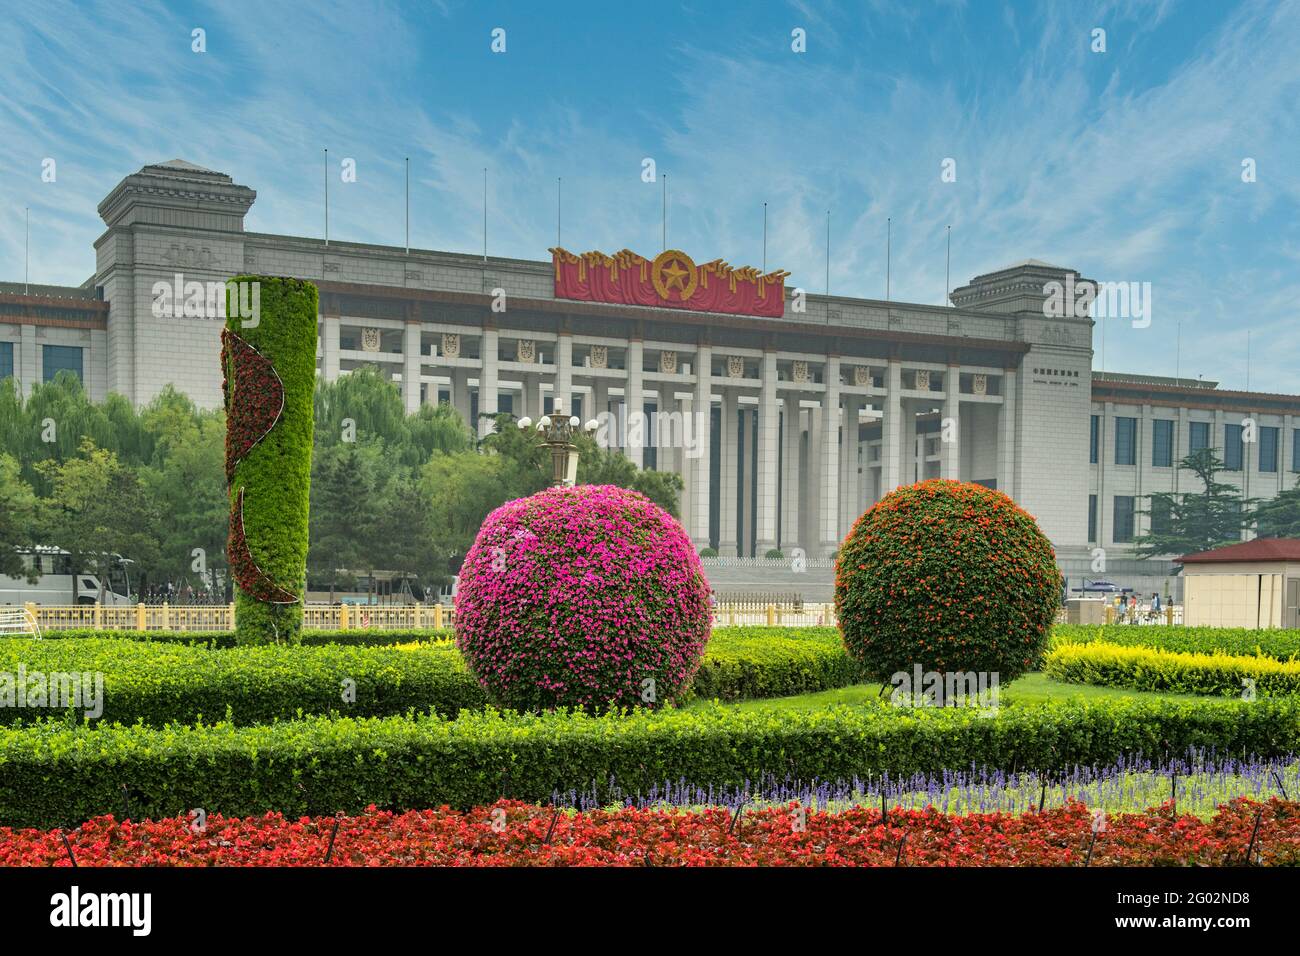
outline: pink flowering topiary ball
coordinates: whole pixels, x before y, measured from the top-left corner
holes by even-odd
[[[678,522],[642,495],[616,486],[555,487],[503,505],[487,517],[462,565],[455,603],[456,642],[471,671],[499,705],[523,711],[572,706],[595,712],[621,706],[661,706],[671,701],[692,679],[710,634],[710,590],[692,543]]]

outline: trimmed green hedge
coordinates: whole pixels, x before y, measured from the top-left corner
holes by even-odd
[[[460,710],[484,708],[488,699],[452,644],[416,649],[385,647],[272,645],[216,649],[204,644],[95,638],[47,641],[24,638],[0,638],[0,672],[15,672],[21,664],[28,672],[103,673],[103,720],[157,725],[226,719],[239,726],[310,715],[388,716],[413,710],[455,716]],[[729,700],[789,695],[846,686],[858,681],[858,669],[848,657],[832,628],[791,629],[737,628],[715,631],[688,698]],[[0,708],[0,723],[13,723],[49,714],[48,710]],[[342,680],[355,681],[355,701],[343,701]],[[347,631],[338,636],[378,633]]]
[[[1051,678],[1068,683],[1123,687],[1137,690],[1240,697],[1248,686],[1244,681],[1253,681],[1255,693],[1261,696],[1293,695],[1300,691],[1300,661],[1282,662],[1269,657],[1171,652],[1145,647],[1129,647],[1111,643],[1063,644],[1047,654],[1044,671]]]
[[[1126,646],[1149,647],[1165,651],[1189,653],[1221,653],[1245,656],[1264,656],[1287,661],[1300,655],[1300,630],[1196,627],[1157,625],[1149,626],[1127,625],[1057,625],[1052,633],[1051,648],[1070,643],[1080,644],[1102,642]]]
[[[740,712],[724,707],[607,716],[466,714],[453,721],[435,717],[310,719],[255,727],[76,727],[52,721],[25,728],[0,728],[0,826],[35,827],[72,826],[101,813],[121,813],[126,795],[132,817],[174,816],[195,808],[231,815],[250,815],[276,809],[290,816],[360,810],[370,804],[391,808],[474,807],[504,796],[537,801],[574,789],[614,800],[613,785],[630,794],[672,781],[732,788],[771,774],[784,781],[841,780],[876,774],[934,773],[950,767],[1049,769],[1112,763],[1122,755],[1183,756],[1191,747],[1211,749],[1221,755],[1272,756],[1292,752],[1300,735],[1300,700],[1292,698],[1245,702],[1096,701],[1004,709],[991,719],[961,708],[892,708],[885,704],[811,712]]]
[[[832,627],[785,629],[766,627],[738,627],[715,630],[690,689],[688,698],[716,699],[722,701],[789,696],[848,686],[864,680],[861,668],[847,653],[837,629]]]
[[[114,640],[46,641],[14,638],[0,640],[0,673],[15,673],[21,664],[28,673],[103,673],[103,720],[154,725],[227,719],[239,725],[334,713],[357,716],[398,715],[412,709],[454,716],[462,709],[483,708],[488,700],[451,645],[413,650],[334,646],[316,647],[277,645],[242,647],[216,651],[201,646]],[[0,707],[0,721],[10,723],[50,715],[46,709]],[[352,691],[353,701],[344,700],[345,687]]]
[[[149,643],[172,643],[207,646],[223,649],[237,646],[234,631],[191,631],[67,629],[42,632],[42,637],[47,640],[104,639],[130,640]],[[454,640],[454,632],[451,628],[435,629],[352,629],[344,631],[305,629],[301,632],[301,645],[316,646],[335,644],[350,646],[388,646],[404,643]]]

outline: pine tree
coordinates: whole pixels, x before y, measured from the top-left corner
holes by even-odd
[[[1152,516],[1151,531],[1138,537],[1135,542],[1138,556],[1178,556],[1207,550],[1240,541],[1242,531],[1252,522],[1251,511],[1254,499],[1245,499],[1237,487],[1216,480],[1215,475],[1224,468],[1224,463],[1207,447],[1192,453],[1182,459],[1179,467],[1195,474],[1200,480],[1202,491],[1180,493],[1160,492],[1149,495],[1150,509],[1138,513]]]
[[[1257,535],[1261,538],[1300,538],[1300,483],[1297,486],[1280,492],[1276,497],[1260,504],[1255,513]]]

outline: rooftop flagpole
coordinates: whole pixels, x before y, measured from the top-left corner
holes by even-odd
[[[406,227],[406,253],[409,257],[410,249],[410,176],[409,157],[405,157],[405,179],[406,199],[405,203]]]
[[[328,148],[324,148],[324,185],[325,207],[325,246],[328,247],[329,243],[329,171]]]
[[[825,280],[825,295],[829,297],[830,250],[830,228],[831,210],[828,209],[826,215],[826,249]],[[829,303],[827,303],[828,316],[829,318]]]
[[[944,305],[949,307],[951,290],[950,283],[951,238],[951,225],[946,226],[947,240],[947,247],[945,277],[945,290]]]
[[[891,268],[892,246],[892,217],[887,217],[887,277],[886,300],[887,302],[891,301]]]
[[[666,242],[666,224],[667,202],[667,196],[668,174],[664,173],[662,177],[662,242],[661,251],[666,251],[667,247]]]

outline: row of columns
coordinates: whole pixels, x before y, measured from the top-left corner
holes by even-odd
[[[875,399],[841,389],[841,358],[827,355],[822,391],[805,394],[819,404],[804,409],[799,394],[777,389],[777,352],[767,349],[761,357],[757,407],[739,402],[740,391],[712,373],[712,347],[705,342],[696,347],[694,383],[680,400],[673,385],[657,391],[657,408],[663,412],[681,412],[693,424],[702,454],[691,458],[682,447],[658,448],[656,468],[682,475],[681,518],[699,549],[710,545],[712,508],[718,508],[718,550],[725,555],[756,553],[760,557],[773,548],[802,546],[811,554],[830,554],[871,499],[916,480],[916,400],[902,397],[902,362],[890,359],[885,368],[886,395]],[[552,377],[554,396],[569,410],[574,376],[572,335],[563,331],[556,338],[553,368],[524,374],[521,416],[543,414],[542,378]],[[487,327],[483,330],[478,375],[479,413],[490,416],[498,412],[500,331]],[[412,319],[404,325],[402,370],[404,403],[409,413],[418,410],[421,402],[421,323]],[[860,462],[859,422],[869,400],[876,404],[881,412],[883,444],[878,482]],[[622,403],[631,412],[645,406],[644,343],[637,337],[628,341]],[[1015,378],[1009,369],[1003,386],[1004,404],[998,427],[998,485],[1009,491],[1014,457],[1014,422],[1006,380]],[[322,371],[328,380],[339,375],[338,316],[324,316]],[[959,368],[950,366],[940,409],[950,428],[960,429]],[[710,409],[716,393],[721,398],[718,502],[711,502],[712,473]],[[471,368],[452,367],[451,372],[453,405],[469,420]],[[958,441],[939,441],[940,476],[956,479],[962,467]],[[610,382],[595,376],[592,381],[592,416],[609,408]],[[643,445],[625,447],[624,452],[640,468],[646,463]],[[479,436],[491,429],[490,419],[479,418]],[[697,409],[706,410],[696,421],[690,414]]]

